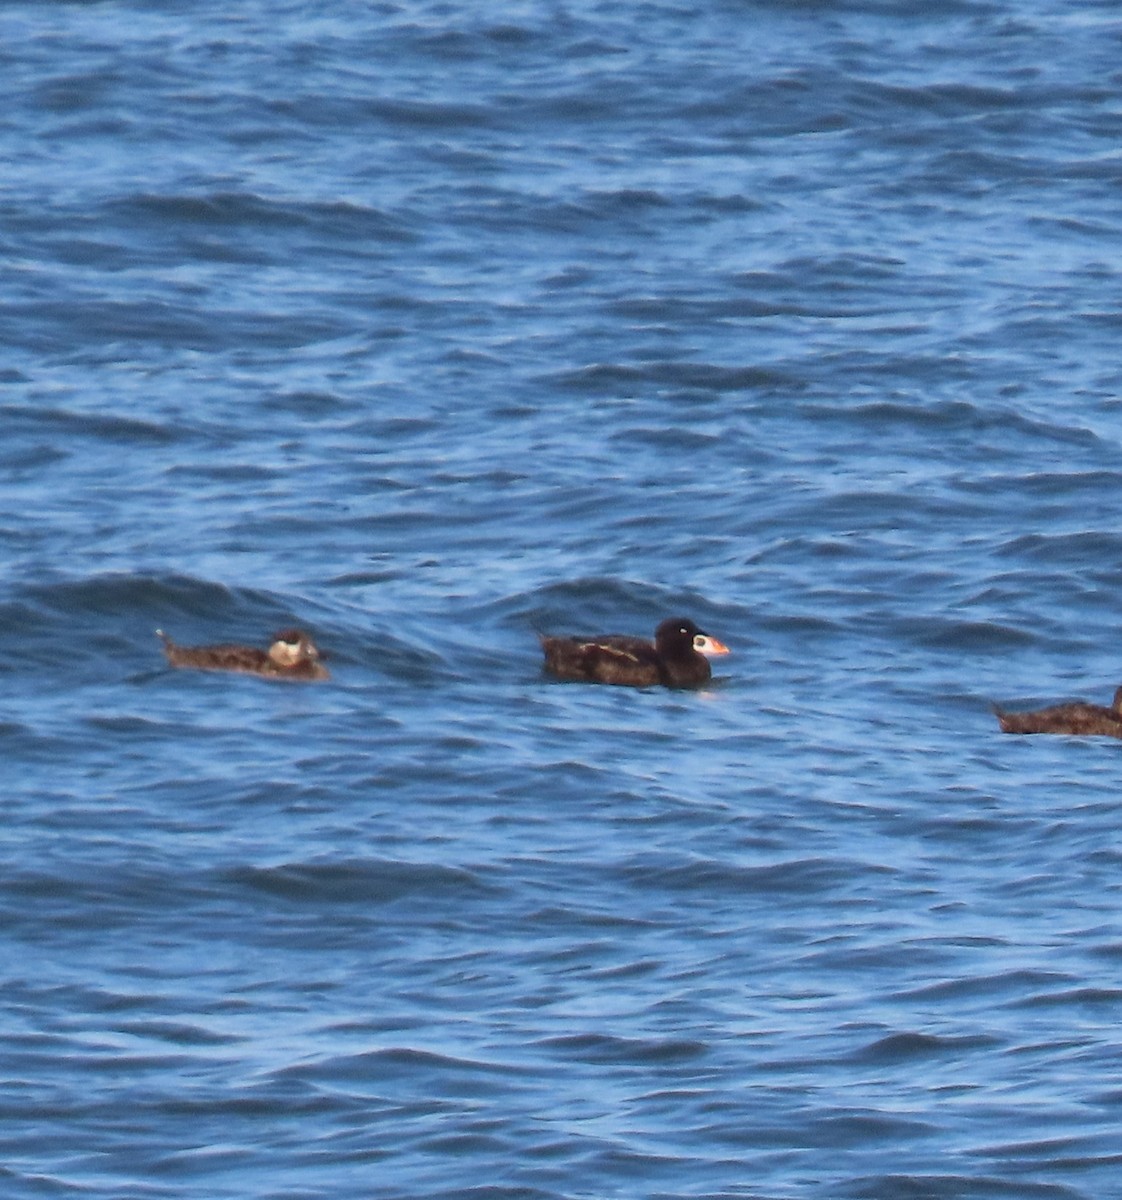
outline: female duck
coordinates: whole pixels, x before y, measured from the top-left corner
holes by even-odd
[[[329,673],[322,663],[320,653],[309,635],[299,629],[289,629],[276,634],[267,651],[252,647],[231,644],[191,647],[179,646],[160,629],[156,634],[161,638],[167,660],[172,667],[217,671],[228,671],[253,674],[265,677],[304,680],[323,680],[329,678]]]
[[[994,711],[1002,730],[1007,733],[1026,734],[1037,733],[1110,736],[1122,738],[1122,686],[1114,694],[1113,705],[1109,708],[1080,701],[1034,711],[1009,713],[994,706]]]

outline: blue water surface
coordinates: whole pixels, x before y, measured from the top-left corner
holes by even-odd
[[[203,3],[104,2],[0,6],[0,661],[4,682],[0,856],[0,1195],[108,1200],[881,1198],[1098,1200],[1122,1194],[1122,805],[1116,740],[1003,737],[989,708],[1113,694],[1122,574],[1122,17],[1097,0],[561,2]],[[701,692],[596,688],[542,676],[539,632],[649,632],[682,612],[732,648]],[[315,686],[166,669],[155,637],[258,644],[297,624],[330,654],[331,682]]]

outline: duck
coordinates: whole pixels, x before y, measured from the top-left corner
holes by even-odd
[[[711,680],[711,668],[707,657],[729,654],[728,647],[702,630],[688,617],[670,617],[656,627],[653,642],[638,637],[614,634],[583,637],[541,636],[546,671],[562,679],[634,687],[664,686],[675,688],[695,688]]]
[[[305,680],[326,680],[330,674],[322,664],[320,652],[309,635],[300,629],[286,629],[276,634],[267,650],[235,644],[225,644],[190,647],[178,645],[162,630],[156,630],[169,664],[174,668],[190,668],[202,670],[247,673],[269,678]]]
[[[1018,734],[1034,734],[1039,733],[1096,736],[1110,736],[1122,738],[1122,686],[1115,691],[1111,708],[1082,701],[1077,701],[1034,711],[1020,712],[1006,712],[994,705],[994,711],[1003,732]]]

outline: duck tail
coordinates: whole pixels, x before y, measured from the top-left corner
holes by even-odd
[[[1020,714],[1010,713],[991,703],[991,709],[999,724],[1002,731],[1006,733],[1019,733],[1032,732],[1032,730],[1025,727],[1024,723],[1018,719]]]

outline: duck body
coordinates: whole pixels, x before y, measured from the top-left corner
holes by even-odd
[[[213,671],[223,671],[250,674],[271,678],[305,680],[323,680],[329,678],[329,673],[320,660],[320,653],[311,638],[301,630],[291,629],[276,634],[268,650],[236,644],[223,644],[193,647],[180,646],[159,629],[156,634],[162,639],[165,656],[172,667]]]
[[[544,636],[541,640],[546,670],[561,679],[633,687],[664,686],[678,688],[699,687],[711,679],[711,670],[707,656],[729,654],[727,647],[701,630],[689,618],[670,618],[658,625],[653,643],[645,639],[617,634],[582,637]]]
[[[1112,707],[1091,704],[1082,700],[1038,710],[1023,712],[1006,712],[996,707],[994,711],[1003,732],[1018,734],[1048,734],[1122,737],[1122,686],[1116,690]]]

